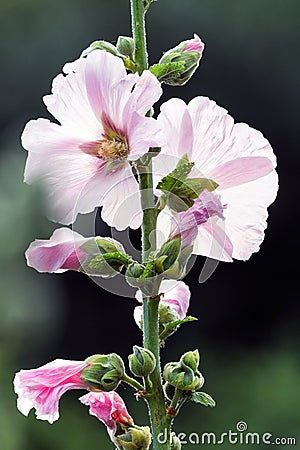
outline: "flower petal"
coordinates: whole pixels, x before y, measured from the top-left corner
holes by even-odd
[[[224,211],[226,226],[226,231],[233,245],[233,252],[232,256],[237,259],[244,260],[249,259],[252,253],[257,252],[264,238],[264,231],[267,226],[267,219],[268,215],[267,208],[275,199],[278,187],[278,178],[275,171],[264,177],[248,183],[222,191],[222,200],[229,204]]]
[[[103,130],[101,123],[96,117],[91,106],[87,95],[85,77],[85,69],[86,61],[82,58],[68,64],[63,69],[67,76],[60,74],[53,80],[52,89],[52,94],[43,97],[44,102],[49,112],[62,124],[64,128],[71,136],[78,137],[82,140],[96,140],[100,138]]]
[[[221,186],[222,190],[252,181],[265,176],[270,173],[273,169],[272,161],[269,158],[257,156],[259,157],[242,157],[225,163],[213,169],[210,173],[210,177]]]
[[[85,361],[71,361],[58,359],[36,369],[26,370],[22,370],[15,375],[14,382],[14,388],[18,398],[17,406],[21,413],[27,416],[32,408],[36,409],[37,418],[43,420],[48,420],[50,424],[59,418],[59,400],[63,393],[71,389],[84,389],[85,385],[80,378],[80,373],[86,366]]]
[[[110,226],[114,227],[118,230],[123,230],[129,226],[134,229],[136,229],[141,225],[142,219],[142,212],[140,200],[140,193],[138,184],[129,165],[128,165],[123,169],[122,177],[120,176],[103,197],[102,202],[103,206],[101,214],[102,219]]]
[[[76,270],[80,267],[80,263],[84,258],[87,253],[78,248],[86,242],[91,240],[91,238],[84,238],[79,234],[67,228],[58,228],[53,234],[49,240],[36,240],[31,243],[25,254],[28,266],[32,267],[40,272],[59,273],[69,270]]]

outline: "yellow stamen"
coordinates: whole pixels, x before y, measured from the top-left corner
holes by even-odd
[[[117,138],[112,138],[114,139],[105,139],[100,142],[98,146],[98,155],[102,157],[103,159],[108,160],[123,159],[127,157],[129,153],[129,149],[127,143],[127,142]]]

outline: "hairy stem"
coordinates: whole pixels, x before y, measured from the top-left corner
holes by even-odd
[[[122,379],[123,382],[125,382],[131,386],[139,391],[143,391],[145,387],[136,380],[132,378],[125,374]]]
[[[169,442],[159,443],[159,436],[161,432],[164,437],[166,426],[166,408],[162,386],[160,363],[159,329],[158,324],[158,317],[159,295],[156,296],[143,298],[143,346],[153,352],[156,359],[156,367],[153,373],[149,377],[151,384],[151,389],[147,398],[152,430],[153,450],[169,450],[170,446]],[[154,200],[152,170],[151,158],[146,158],[144,162],[140,161],[137,166],[143,215],[142,232],[142,256],[143,262],[147,261],[150,252],[156,249],[156,240],[155,236],[157,212],[155,207]],[[146,46],[145,19],[144,0],[131,0],[132,26],[135,49],[134,59],[140,74],[148,67],[148,60]]]

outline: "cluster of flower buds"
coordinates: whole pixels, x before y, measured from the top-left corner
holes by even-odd
[[[204,379],[202,375],[198,370],[199,362],[199,354],[198,349],[194,351],[190,351],[181,356],[179,362],[171,362],[167,364],[164,369],[163,375],[168,384],[174,387],[183,391],[193,391],[201,389],[204,383]],[[172,389],[167,386],[166,390],[168,394],[168,399],[172,394]]]

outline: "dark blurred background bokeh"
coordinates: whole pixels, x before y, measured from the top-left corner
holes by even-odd
[[[162,101],[176,95],[188,101],[195,95],[209,96],[227,109],[237,121],[244,121],[263,132],[272,144],[277,155],[280,178],[280,191],[275,204],[271,206],[266,237],[260,251],[246,263],[220,264],[215,273],[206,283],[199,285],[198,278],[203,262],[200,257],[187,278],[193,292],[190,313],[200,320],[184,327],[168,342],[162,360],[172,360],[188,349],[199,348],[202,356],[201,366],[206,379],[205,389],[217,399],[217,407],[209,410],[195,405],[188,406],[176,423],[175,431],[220,433],[235,429],[239,420],[247,422],[249,431],[272,434],[281,437],[298,437],[296,448],[300,448],[299,365],[299,300],[297,194],[299,177],[296,173],[299,157],[299,114],[300,74],[299,47],[300,37],[300,0],[158,0],[148,12],[148,38],[151,63],[156,63],[162,52],[197,32],[207,45],[200,68],[188,85],[179,89],[166,87]],[[29,243],[35,238],[48,238],[55,226],[44,218],[43,202],[38,188],[26,186],[22,182],[26,152],[21,148],[19,139],[24,125],[30,118],[49,117],[40,98],[50,92],[51,81],[66,61],[74,60],[91,41],[101,39],[116,42],[117,36],[130,34],[129,0],[26,0],[0,0],[1,103],[0,178],[0,450],[54,450],[91,448],[112,449],[104,427],[76,400],[78,393],[69,393],[61,400],[61,419],[53,425],[35,420],[33,412],[27,420],[16,410],[12,382],[15,370],[39,366],[55,358],[82,359],[93,353],[117,352],[126,359],[133,344],[142,342],[140,333],[132,318],[135,301],[129,298],[115,297],[82,274],[42,275],[27,267],[23,255]],[[130,388],[119,389],[137,423],[146,423],[145,404],[135,401]],[[226,443],[221,448],[245,447]],[[99,223],[100,232],[106,228]]]

